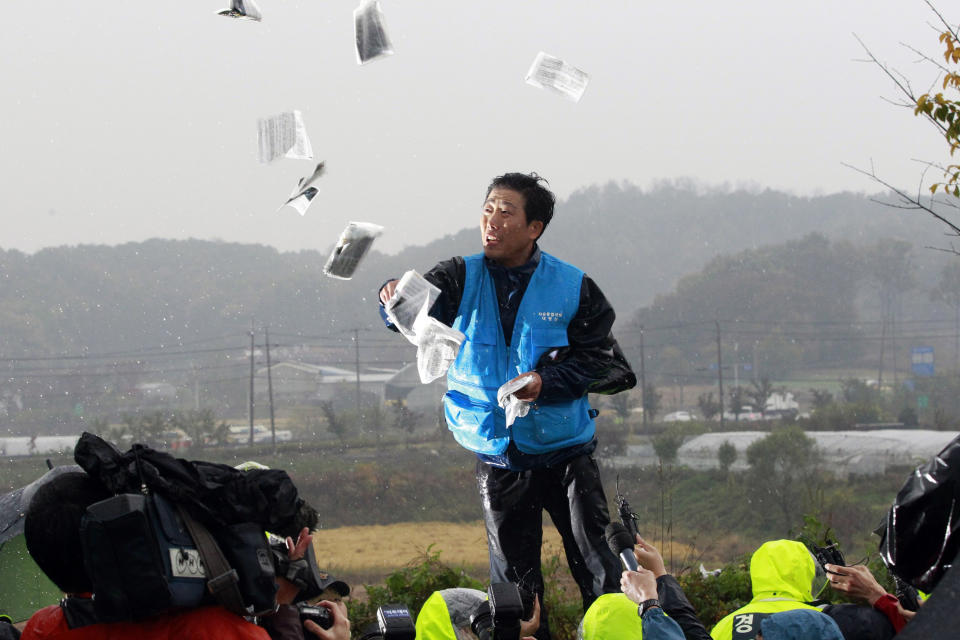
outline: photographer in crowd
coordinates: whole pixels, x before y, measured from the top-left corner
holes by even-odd
[[[763,619],[779,612],[800,609],[819,611],[812,603],[815,598],[815,585],[817,574],[817,562],[803,543],[791,540],[777,540],[764,543],[752,554],[750,562],[750,575],[753,598],[749,603],[720,620],[711,631],[713,640],[731,640],[735,638],[753,638],[759,630]]]
[[[649,605],[655,600],[657,606],[679,625],[686,640],[710,640],[710,636],[696,614],[694,608],[687,598],[675,577],[666,571],[665,564],[658,550],[637,534],[632,552],[640,568],[649,572],[655,580]],[[594,602],[585,614],[579,630],[578,640],[591,640],[612,637],[639,636],[645,624],[638,615],[637,602],[628,601],[638,594],[639,584],[633,584],[631,593],[627,593],[625,578],[636,572],[626,571],[621,575],[621,588],[625,593],[603,595]],[[634,575],[631,580],[640,580]],[[645,595],[651,595],[649,589]],[[656,633],[668,633],[664,630]]]
[[[305,640],[304,629],[314,635],[325,640],[350,640],[350,624],[345,605],[340,598],[343,593],[339,593],[334,599],[321,601],[316,605],[329,612],[332,623],[329,629],[325,629],[312,619],[302,620],[301,611],[296,605],[304,587],[302,581],[278,575],[276,579],[278,587],[276,597],[278,607],[274,614],[261,618],[260,625],[267,630],[272,640]],[[290,536],[285,540],[288,553],[289,565],[295,574],[298,563],[305,564],[307,557],[307,550],[312,543],[312,536],[309,528],[303,527],[295,544]]]
[[[39,567],[66,596],[59,605],[52,605],[38,611],[31,617],[23,631],[22,640],[146,640],[176,638],[184,640],[270,640],[265,630],[218,606],[208,606],[137,622],[98,623],[93,611],[92,582],[86,571],[80,537],[81,520],[89,505],[111,497],[110,493],[85,473],[65,473],[41,487],[33,497],[25,518],[24,533],[28,551]]]
[[[478,637],[477,631],[482,632],[481,618],[484,612],[489,613],[488,594],[476,589],[464,588],[451,588],[433,592],[425,602],[416,619],[416,630],[417,640],[472,640]],[[534,640],[532,636],[539,627],[540,617],[539,599],[533,595],[532,613],[528,619],[521,620],[519,633],[521,640]]]
[[[128,640],[165,640],[176,637],[180,640],[271,640],[267,631],[218,605],[204,606],[158,615],[144,620],[106,623],[98,621],[92,599],[93,585],[85,566],[80,533],[81,521],[89,506],[112,496],[101,484],[83,472],[62,474],[39,489],[31,501],[24,523],[24,533],[28,551],[39,567],[66,596],[60,603],[39,610],[28,621],[22,635],[23,640]],[[342,603],[320,603],[333,615],[333,627],[324,629],[309,621],[297,633],[287,630],[276,639],[303,638],[303,628],[323,640],[350,640],[349,623]],[[293,550],[302,554],[310,542],[310,536],[303,532]],[[288,587],[282,598],[292,598]],[[293,595],[300,589],[293,587]]]

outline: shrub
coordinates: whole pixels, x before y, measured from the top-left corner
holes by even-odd
[[[424,552],[422,557],[404,568],[389,575],[383,586],[366,585],[368,602],[348,601],[348,612],[354,637],[358,637],[361,630],[370,623],[376,621],[376,610],[382,605],[390,603],[401,603],[408,607],[415,618],[423,604],[434,591],[459,587],[482,589],[483,585],[470,577],[461,569],[454,569],[440,560],[440,551],[434,551],[431,544]]]

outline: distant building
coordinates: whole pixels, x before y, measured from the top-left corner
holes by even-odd
[[[428,384],[421,383],[416,363],[411,363],[397,372],[385,383],[384,398],[386,402],[403,402],[411,410],[431,415],[438,411],[443,397],[446,391],[446,378],[442,377]]]
[[[299,362],[279,362],[271,365],[270,369],[274,399],[278,402],[305,404],[331,400],[338,402],[347,400],[354,403],[357,383],[357,374],[355,370],[329,365],[321,365]],[[375,398],[380,402],[384,402],[385,384],[399,372],[395,369],[375,368],[371,367],[360,371],[359,381],[360,391],[364,398]],[[263,367],[256,372],[255,381],[255,393],[259,403],[268,395],[267,367]]]

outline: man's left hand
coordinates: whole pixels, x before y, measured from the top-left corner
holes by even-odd
[[[513,382],[519,379],[530,375],[533,379],[523,387],[515,392],[514,394],[517,399],[528,402],[534,402],[540,394],[542,386],[542,380],[539,374],[533,371],[529,371],[518,376],[508,382]]]
[[[653,572],[641,567],[636,572],[627,570],[622,573],[620,582],[623,593],[632,601],[638,604],[646,600],[658,598],[658,593],[656,579]]]

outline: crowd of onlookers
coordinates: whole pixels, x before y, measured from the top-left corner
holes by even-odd
[[[201,639],[284,640],[295,639],[350,640],[352,627],[343,601],[350,587],[324,574],[322,580],[304,578],[315,558],[310,550],[317,513],[297,523],[295,532],[281,540],[283,560],[269,571],[276,588],[273,606],[246,616],[219,601],[144,617],[105,622],[98,616],[97,593],[81,534],[93,506],[114,496],[100,479],[81,470],[55,474],[32,494],[24,519],[24,534],[29,555],[65,596],[60,602],[38,610],[25,624],[0,621],[0,640],[80,640],[93,639],[180,640]],[[882,640],[895,636],[911,622],[923,600],[915,589],[894,595],[885,590],[865,565],[841,565],[821,550],[790,539],[764,542],[750,557],[752,599],[717,622],[709,633],[675,577],[668,573],[658,550],[637,534],[632,551],[637,570],[623,570],[619,593],[602,594],[586,609],[578,630],[578,640],[636,639],[661,640]],[[358,635],[365,640],[415,637],[424,640],[502,639],[535,640],[542,614],[539,598],[527,593],[510,621],[506,601],[492,586],[489,592],[460,588],[433,592],[418,613],[409,616],[407,630],[385,623],[395,612],[380,615],[378,622]],[[928,522],[939,529],[947,522],[946,538],[919,554],[936,558],[917,583],[933,584],[952,568],[954,515],[932,511],[929,503],[916,512],[917,495],[936,490],[957,493],[956,469],[937,477],[947,463],[936,457],[930,470],[919,469],[912,478],[917,484],[902,491],[904,511],[888,515],[887,537],[904,536],[889,529],[904,522],[915,528]],[[830,589],[845,595],[845,604],[823,604],[819,599]],[[895,553],[893,541],[884,556],[893,575],[899,574],[890,559]]]

